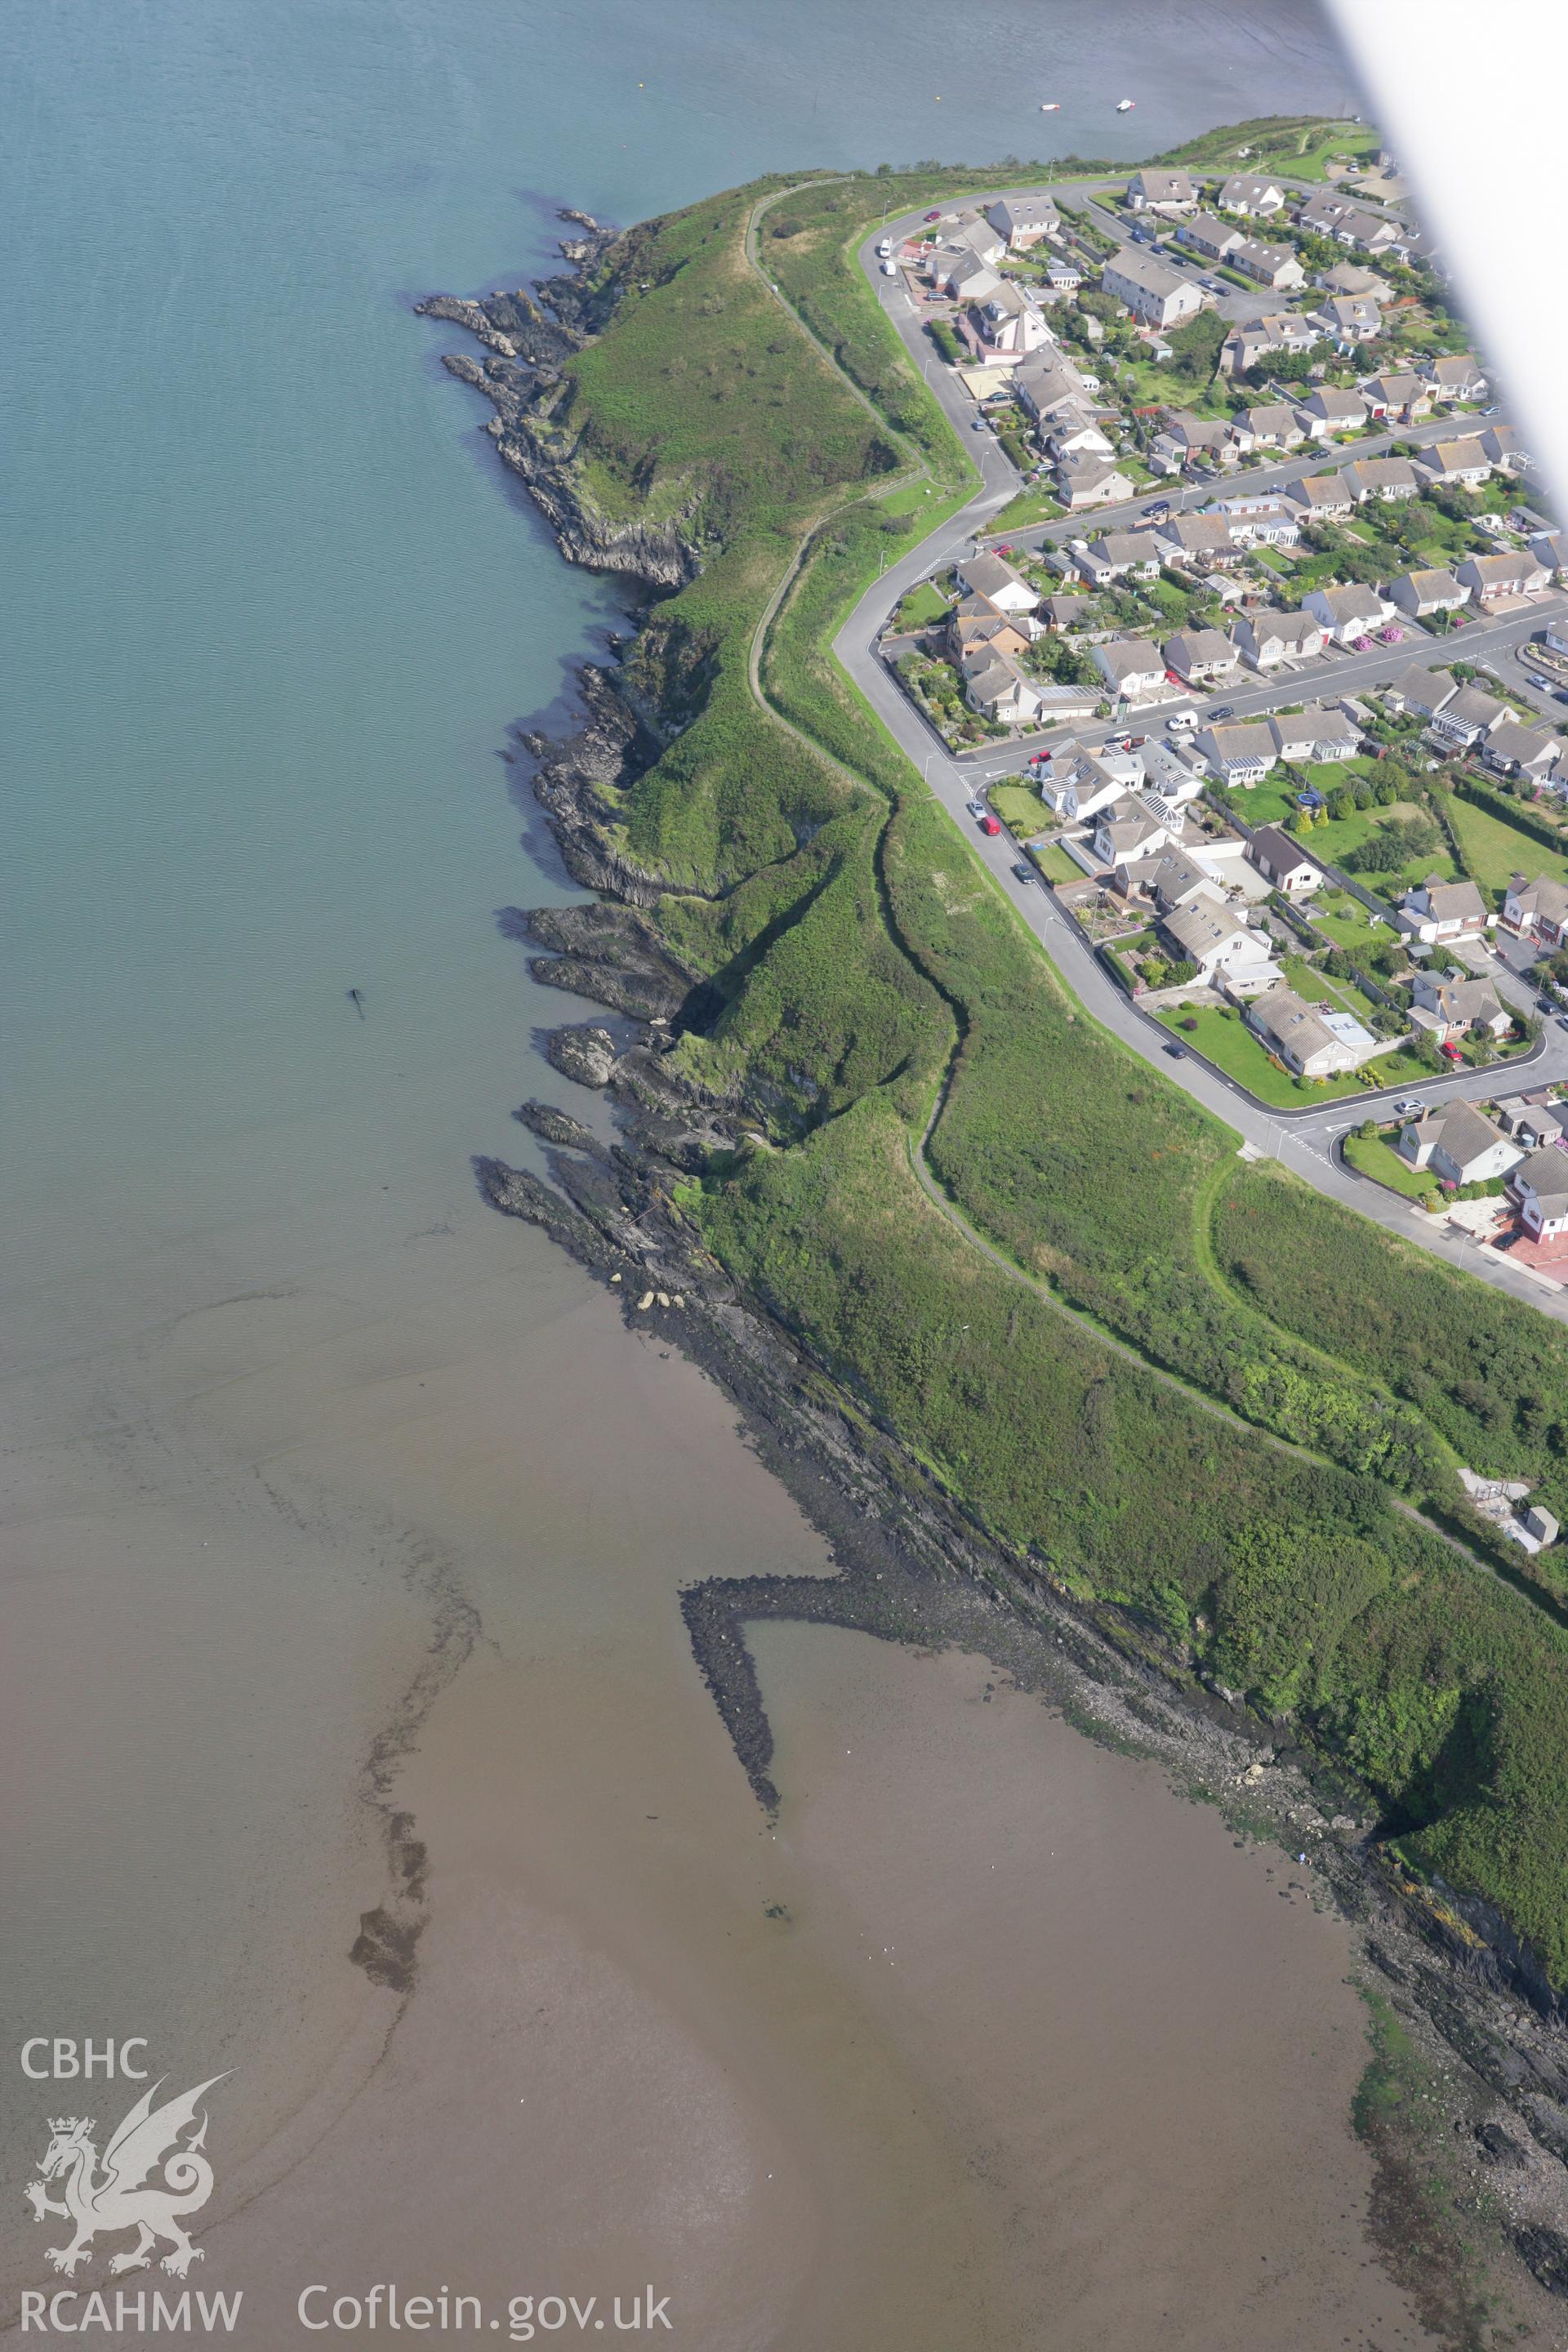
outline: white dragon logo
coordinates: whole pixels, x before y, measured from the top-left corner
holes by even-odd
[[[51,2137],[37,2179],[25,2189],[37,2221],[54,2214],[75,2222],[75,2236],[68,2244],[46,2249],[48,2263],[69,2276],[91,2257],[90,2243],[97,2235],[138,2230],[138,2244],[110,2259],[111,2275],[148,2266],[158,2242],[168,2240],[173,2247],[160,2265],[166,2272],[183,2277],[193,2261],[204,2259],[203,2250],[192,2243],[181,2219],[200,2210],[211,2195],[215,2174],[203,2148],[207,2126],[205,2112],[193,2138],[182,2147],[178,2137],[196,2118],[200,2100],[222,2074],[152,2109],[152,2103],[164,2078],[149,2088],[122,2119],[105,2149],[100,2175],[91,2118],[50,2118]],[[64,2202],[49,2199],[45,2183],[63,2179]]]

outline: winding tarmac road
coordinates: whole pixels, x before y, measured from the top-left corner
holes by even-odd
[[[1020,488],[1020,478],[993,436],[971,434],[975,409],[955,374],[930,362],[921,311],[902,284],[880,277],[875,247],[885,234],[898,240],[921,219],[913,213],[876,229],[858,248],[858,260],[894,327],[976,464],[982,486],[965,506],[902,556],[860,599],[834,641],[837,660],[923,776],[1080,1003],[1101,1024],[1226,1124],[1257,1156],[1277,1158],[1322,1192],[1548,1314],[1568,1322],[1568,1294],[1347,1169],[1338,1156],[1337,1142],[1381,1097],[1361,1095],[1295,1112],[1270,1110],[1192,1055],[1178,1062],[1168,1056],[1169,1034],[1114,984],[1088,940],[1039,882],[1016,879],[1019,846],[1005,831],[991,838],[979,832],[967,806],[983,781],[1018,770],[1018,754],[973,764],[955,758],[908,700],[876,647],[888,620],[910,588],[984,537],[986,525]],[[1517,648],[1539,625],[1543,604],[1531,612],[1466,631],[1463,656],[1480,666],[1506,667],[1510,688],[1546,708],[1546,692],[1517,661]],[[1390,678],[1422,653],[1419,644],[1325,663],[1323,688],[1339,694]],[[1568,1033],[1552,1024],[1518,1070],[1522,1083],[1568,1080]],[[1436,1103],[1458,1097],[1486,1099],[1500,1083],[1495,1069],[1386,1090]],[[1279,701],[1277,684],[1236,691],[1231,699],[1238,716]],[[1082,532],[1082,519],[1063,520],[1012,537],[1033,543]],[[1094,529],[1125,528],[1137,517],[1138,502],[1095,511]],[[1300,455],[1287,466],[1247,472],[1249,488],[1291,478],[1302,467]],[[1514,971],[1499,957],[1487,967],[1517,1003],[1525,993]],[[1403,439],[1440,437],[1455,428],[1444,423],[1403,433]]]

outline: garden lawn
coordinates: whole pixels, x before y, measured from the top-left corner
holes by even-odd
[[[1471,875],[1485,891],[1502,892],[1513,872],[1522,871],[1532,879],[1542,874],[1558,882],[1568,882],[1568,855],[1550,850],[1517,827],[1455,793],[1447,803],[1447,812]]]
[[[1321,898],[1311,902],[1304,910],[1316,929],[1352,953],[1373,946],[1387,944],[1393,934],[1387,922],[1376,918],[1348,892],[1341,892],[1333,905]]]
[[[1031,853],[1037,865],[1048,880],[1055,882],[1079,882],[1085,878],[1083,871],[1059,842],[1047,840],[1037,845]]]
[[[989,529],[994,532],[1021,529],[1036,523],[1059,519],[1065,510],[1058,500],[1044,489],[1026,488],[1014,497],[993,520]]]
[[[1021,838],[1031,837],[1042,829],[1046,821],[1046,811],[1040,795],[1024,784],[1001,782],[991,787],[989,798],[991,807],[1005,826]],[[1073,870],[1081,878],[1080,868]]]
[[[924,628],[942,619],[949,609],[947,601],[931,581],[921,583],[905,596],[898,611],[896,625],[899,630],[907,631]]]
[[[1179,1007],[1159,1012],[1157,1017],[1174,1033],[1179,1042],[1205,1057],[1264,1103],[1298,1111],[1313,1102],[1363,1091],[1353,1074],[1325,1081],[1299,1082],[1271,1060],[1239,1013],[1208,1005],[1183,1013]],[[1179,1024],[1190,1018],[1197,1024],[1190,1032]]]
[[[1422,1199],[1435,1191],[1435,1182],[1428,1172],[1415,1171],[1393,1150],[1381,1135],[1373,1139],[1363,1138],[1352,1130],[1342,1139],[1344,1158],[1352,1169],[1406,1198]]]
[[[1377,1005],[1351,982],[1331,979],[1319,967],[1296,955],[1287,955],[1281,961],[1289,985],[1309,1003],[1327,999],[1369,1028]]]

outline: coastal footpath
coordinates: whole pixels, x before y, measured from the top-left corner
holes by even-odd
[[[927,1639],[982,1594],[990,1631],[1068,1622],[1151,1678],[1286,1759],[1316,1841],[1350,1823],[1363,1884],[1377,1883],[1536,2146],[1568,2145],[1557,1987],[1567,1981],[1563,1614],[1556,1591],[1488,1550],[1491,1531],[1468,1516],[1460,1464],[1556,1492],[1568,1416],[1568,1359],[1555,1325],[1416,1255],[1276,1169],[1237,1160],[1235,1135],[1088,1017],[827,650],[867,583],[974,495],[966,458],[851,262],[880,213],[958,193],[957,173],[737,191],[612,240],[584,223],[572,273],[531,294],[426,305],[476,332],[487,356],[452,363],[492,402],[496,438],[575,559],[626,572],[651,600],[620,667],[584,677],[585,728],[567,745],[535,744],[538,791],[572,871],[610,902],[531,921],[540,976],[616,1008],[616,1028],[566,1026],[551,1056],[570,1077],[614,1088],[628,1123],[612,1155],[554,1107],[528,1107],[558,1183],[487,1163],[480,1179],[498,1205],[537,1218],[725,1379],[848,1563],[858,1538],[905,1560],[902,1600],[868,1630]],[[740,1622],[771,1605],[752,1586],[689,1596],[698,1650],[760,1795],[774,1793]],[[747,258],[747,229],[765,201],[773,248],[765,278]],[[784,1612],[847,1607],[836,1585]]]

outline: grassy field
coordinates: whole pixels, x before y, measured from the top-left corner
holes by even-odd
[[[1568,881],[1568,854],[1552,851],[1519,828],[1454,793],[1446,809],[1460,845],[1468,872],[1486,892],[1500,894],[1512,874],[1522,870],[1531,880],[1542,875],[1560,882]]]
[[[952,173],[865,176],[734,193],[628,233],[604,264],[601,336],[566,368],[559,409],[607,504],[682,500],[707,553],[699,579],[655,605],[629,664],[637,688],[682,731],[601,821],[606,845],[647,875],[658,922],[712,982],[713,1013],[674,1047],[677,1065],[736,1105],[772,1147],[708,1172],[694,1211],[708,1244],[1019,1559],[1073,1591],[1134,1608],[1363,1780],[1422,1862],[1499,1902],[1568,1981],[1568,1650],[1557,1625],[1392,1507],[1395,1492],[1463,1509],[1451,1452],[1547,1476],[1568,1443],[1568,1360],[1552,1327],[1510,1300],[1460,1282],[1430,1306],[1419,1280],[1456,1281],[1308,1190],[1238,1162],[1234,1135],[1082,1013],[1008,903],[830,657],[832,632],[887,558],[964,495],[968,466],[848,257],[868,225],[981,180]],[[1053,1294],[1254,1425],[1235,1431],[1120,1358],[963,1241],[921,1190],[910,1159],[945,1072],[950,1088],[926,1150],[933,1175],[999,1250]],[[763,265],[873,404],[870,415],[745,268],[742,236],[759,195]],[[747,691],[747,656],[763,612],[805,551],[762,647],[763,709]],[[934,495],[890,511],[877,491],[921,461]],[[1258,1433],[1287,1436],[1317,1459],[1295,1459]]]
[[[1342,1139],[1343,1156],[1353,1169],[1405,1197],[1415,1200],[1425,1198],[1436,1188],[1429,1172],[1415,1171],[1382,1137],[1363,1138],[1352,1131]]]
[[[1382,145],[1381,134],[1368,124],[1320,117],[1268,117],[1207,131],[1155,161],[1231,173],[1244,168],[1258,175],[1271,169],[1301,179],[1323,178],[1328,161],[1343,155],[1363,163]]]
[[[989,522],[988,529],[992,533],[1023,529],[1032,524],[1058,520],[1065,512],[1059,502],[1045,489],[1026,488],[1013,497]]]

